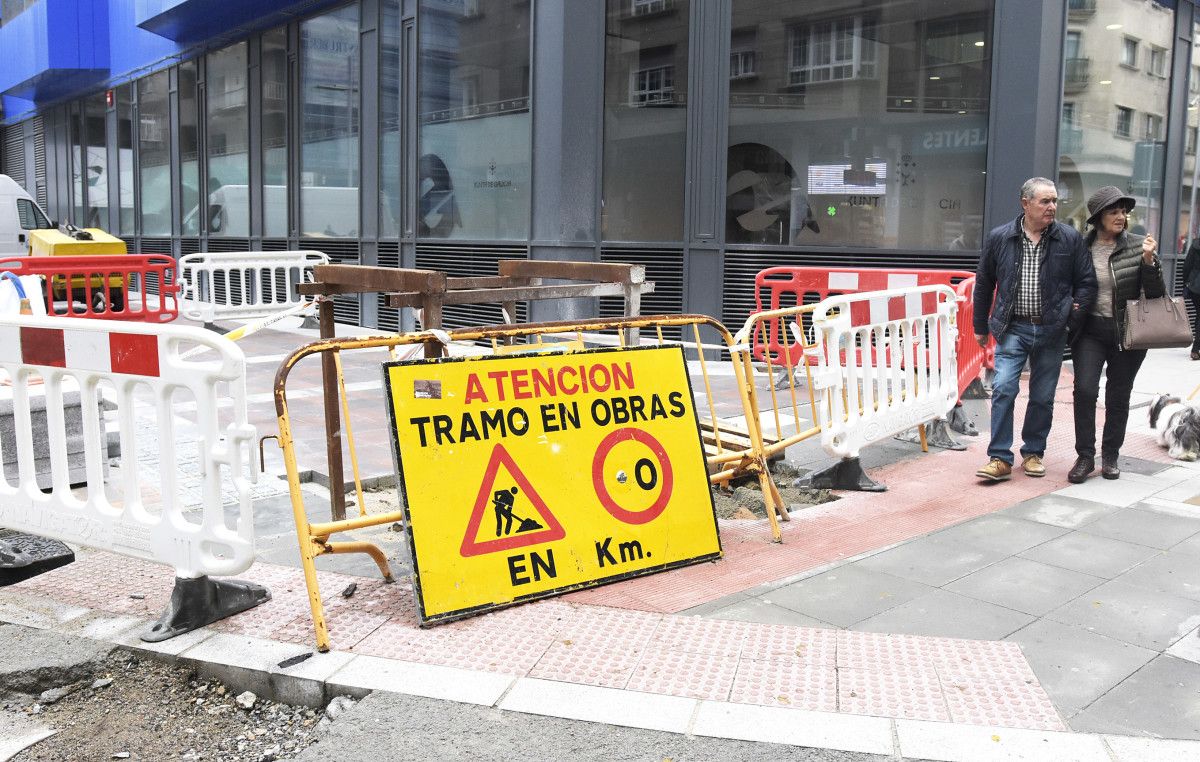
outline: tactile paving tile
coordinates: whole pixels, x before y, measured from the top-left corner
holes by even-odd
[[[914,636],[842,630],[837,633],[837,667],[872,670],[888,668],[893,665],[913,666],[920,664],[926,670],[934,670],[931,648],[933,643],[939,639]]]
[[[773,624],[756,624],[748,629],[743,644],[742,659],[767,660],[786,663],[792,661],[805,664],[835,666],[837,662],[837,630]]]
[[[928,638],[932,662],[942,678],[958,678],[1012,680],[1025,682],[1038,681],[1017,643],[1002,641],[982,641],[940,638]]]
[[[626,687],[631,690],[706,700],[728,701],[736,672],[736,661],[725,657],[702,654],[648,649],[635,669]]]
[[[529,677],[614,688],[625,688],[643,653],[643,648],[638,646],[614,648],[593,643],[564,640],[555,640],[529,672]]]
[[[649,647],[659,650],[706,654],[736,659],[741,651],[743,641],[751,627],[749,623],[731,620],[702,619],[697,617],[665,616],[649,641]]]
[[[795,659],[781,660],[743,659],[739,663],[729,700],[733,702],[771,706],[779,706],[816,711],[834,712],[838,710],[837,671],[832,665],[823,663],[808,663]]]
[[[1036,680],[1003,680],[992,677],[981,679],[942,679],[943,694],[953,721],[970,724],[1058,731],[1067,730],[1048,696]]]
[[[838,699],[839,711],[848,713],[934,721],[950,721],[950,716],[937,674],[930,668],[896,666],[892,669],[856,669],[838,668]]]
[[[599,645],[609,644],[614,647],[638,645],[647,642],[659,626],[664,615],[649,612],[591,606],[578,606],[562,624],[558,632],[559,637],[576,641],[585,641]]]

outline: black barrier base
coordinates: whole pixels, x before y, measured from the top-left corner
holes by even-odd
[[[827,489],[878,492],[886,491],[887,487],[872,480],[864,473],[859,458],[848,458],[840,461],[834,465],[821,471],[816,471],[796,483],[816,489]]]
[[[964,408],[960,401],[951,411],[947,418],[948,426],[955,432],[968,436],[978,436],[979,432],[974,423],[966,415]]]
[[[220,335],[224,335],[230,333],[231,329],[224,328],[212,322],[206,322],[202,327]]]
[[[205,575],[194,579],[177,578],[168,607],[150,630],[140,636],[141,640],[148,642],[159,642],[193,630],[254,607],[271,599],[271,593],[263,586],[239,580],[213,580]]]
[[[967,449],[966,445],[957,441],[951,433],[951,428],[946,421],[936,420],[926,424],[926,441],[928,445],[946,449],[963,451]],[[919,428],[913,428],[895,435],[894,439],[905,442],[920,443]]]
[[[971,382],[961,396],[962,399],[987,399],[991,396],[982,379],[977,377]]]
[[[6,529],[0,529],[0,587],[12,585],[56,568],[72,563],[75,559],[74,553],[64,544],[56,540]]]

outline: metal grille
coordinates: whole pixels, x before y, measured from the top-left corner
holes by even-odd
[[[744,252],[730,251],[726,253],[723,274],[723,299],[721,321],[732,331],[736,331],[756,308],[754,288],[755,277],[758,272],[769,267],[786,266],[901,268],[960,269],[974,271],[977,265],[978,255],[973,252],[949,252],[923,253],[918,257],[899,259],[897,252],[884,250],[847,250],[835,252]],[[806,297],[803,301],[807,304],[817,301]]]
[[[360,264],[360,248],[357,240],[335,239],[301,239],[299,249],[304,250],[315,250],[327,254],[332,264]],[[353,325],[360,325],[361,315],[360,299],[360,294],[334,296],[334,317],[336,322]]]
[[[607,249],[601,251],[601,261],[608,263],[623,263],[643,265],[647,270],[646,279],[655,283],[655,292],[643,297],[640,311],[642,315],[659,314],[679,314],[683,312],[683,252],[675,250],[635,249]],[[601,297],[600,302],[600,317],[617,317],[624,314],[624,300],[619,297]]]
[[[199,253],[200,249],[200,242],[198,238],[180,238],[180,251],[181,255]]]
[[[1183,277],[1183,264],[1185,260],[1182,257],[1174,261],[1175,271],[1172,281],[1173,285],[1171,292],[1173,296],[1182,297],[1187,311],[1189,320],[1191,325],[1195,327],[1196,311],[1190,298]]]
[[[3,153],[0,157],[0,171],[8,175],[24,187],[27,182],[25,171],[24,146],[24,124],[17,124],[4,129]]]
[[[377,327],[384,330],[398,332],[400,328],[400,320],[401,310],[387,306],[387,294],[377,294]],[[381,242],[377,246],[377,261],[379,267],[399,268],[399,242]]]
[[[245,238],[209,238],[207,246],[207,251],[212,252],[246,252],[250,250],[249,240]]]
[[[128,250],[144,254],[171,254],[171,239],[140,238],[140,246],[135,247],[131,244],[139,239],[130,238],[125,240]],[[158,278],[156,273],[148,273],[144,285],[145,293],[152,294],[160,293]]]
[[[264,239],[261,244],[261,251],[286,251],[290,250],[289,242],[285,239]]]
[[[34,138],[34,181],[35,189],[34,194],[39,205],[45,210],[48,204],[47,167],[43,119],[38,115],[31,120]]]
[[[451,276],[470,276],[493,275],[498,274],[498,260],[529,258],[526,246],[477,246],[424,244],[417,246],[415,267],[419,269],[430,269],[443,271]],[[504,322],[500,304],[480,304],[476,305],[454,305],[445,307],[443,313],[443,327],[449,329],[464,327],[500,324]],[[528,303],[521,302],[516,305],[516,322],[525,322],[528,318]]]

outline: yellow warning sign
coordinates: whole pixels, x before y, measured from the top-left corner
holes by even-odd
[[[418,606],[423,624],[444,621],[518,602],[716,558],[722,554],[687,368],[681,347],[661,347],[391,362],[384,365],[388,407],[404,500]]]

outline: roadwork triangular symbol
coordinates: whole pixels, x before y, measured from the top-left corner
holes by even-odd
[[[509,454],[501,444],[496,444],[487,465],[460,548],[460,556],[469,557],[555,541],[565,538],[565,530]],[[495,539],[480,539],[480,531],[485,514],[490,507],[495,519],[495,532],[484,532],[488,537],[494,534]],[[501,464],[511,479],[498,482]],[[529,515],[530,506],[537,516]]]

